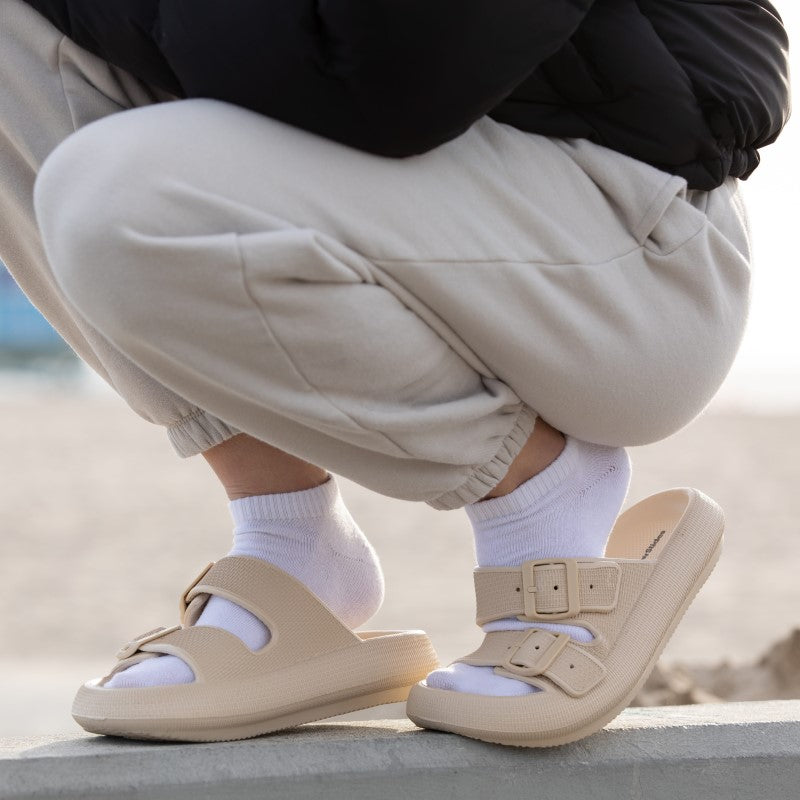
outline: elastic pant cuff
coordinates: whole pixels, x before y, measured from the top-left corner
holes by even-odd
[[[182,458],[187,458],[205,451],[231,438],[241,432],[204,411],[199,410],[183,418],[178,422],[167,429],[168,438],[176,453]]]
[[[514,425],[509,433],[504,439],[499,450],[490,462],[476,468],[461,486],[444,494],[433,500],[425,501],[436,510],[452,510],[480,500],[496,486],[506,474],[511,464],[519,453],[534,429],[537,413],[523,403]]]

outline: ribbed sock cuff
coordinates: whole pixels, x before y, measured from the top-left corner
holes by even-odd
[[[339,488],[334,476],[330,475],[329,479],[319,486],[294,492],[268,494],[241,498],[229,502],[229,509],[234,522],[237,527],[253,520],[277,520],[318,518],[331,514],[340,496]]]
[[[556,459],[542,471],[521,484],[511,492],[503,496],[475,502],[464,506],[468,517],[474,523],[521,512],[531,508],[574,473],[582,461],[578,440],[565,434],[565,447]]]

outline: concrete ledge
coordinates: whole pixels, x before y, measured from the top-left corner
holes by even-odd
[[[290,798],[297,800],[353,800],[509,798],[516,800],[618,800],[629,798],[652,800],[798,800],[800,796],[800,701],[764,702],[628,709],[605,730],[581,742],[548,750],[521,750],[481,743],[453,735],[423,731],[404,720],[312,724],[290,732],[240,742],[213,744],[150,744],[86,735],[41,739],[0,741],[0,799],[45,798],[123,798],[184,800]]]

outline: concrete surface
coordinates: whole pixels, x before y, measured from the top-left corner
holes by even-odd
[[[509,798],[516,800],[619,800],[631,797],[640,800],[764,800],[796,800],[800,795],[800,701],[767,702],[628,709],[603,731],[581,742],[548,750],[525,750],[485,744],[453,735],[421,731],[405,720],[313,724],[293,731],[240,742],[212,744],[149,744],[89,735],[0,741],[0,796],[3,800],[121,798],[185,800],[284,798],[295,800],[355,800]]]

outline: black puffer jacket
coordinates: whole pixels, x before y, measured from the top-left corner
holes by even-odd
[[[148,81],[183,97],[212,97],[232,102],[364,150],[396,158],[421,153],[457,136],[484,114],[527,131],[562,137],[585,137],[685,177],[693,188],[713,189],[729,175],[747,177],[758,164],[757,148],[774,141],[789,116],[787,41],[779,16],[768,0],[26,0],[80,45]]]

